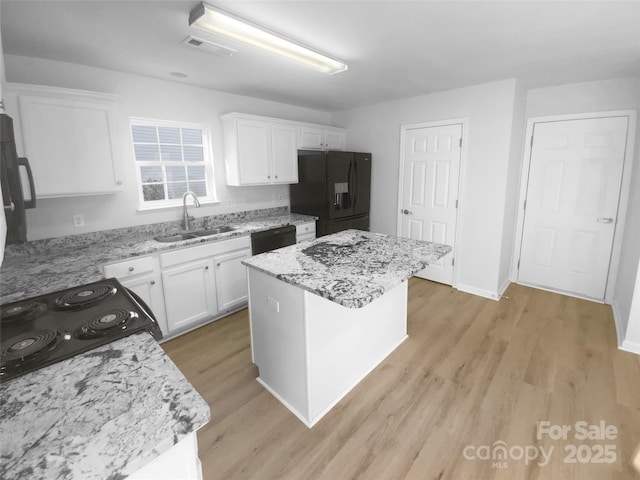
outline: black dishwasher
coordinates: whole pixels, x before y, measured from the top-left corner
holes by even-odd
[[[252,255],[255,255],[273,250],[290,245],[296,244],[296,227],[293,225],[285,225],[287,226],[278,227],[253,233],[251,235]]]

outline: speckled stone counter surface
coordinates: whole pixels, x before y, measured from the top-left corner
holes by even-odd
[[[215,235],[169,243],[162,243],[154,240],[154,236],[179,231],[179,222],[171,222],[42,240],[9,246],[5,252],[5,256],[0,272],[0,303],[2,304],[97,281],[104,278],[101,267],[105,264],[138,256],[247,235],[253,232],[289,224],[298,225],[315,221],[315,217],[290,213],[284,208],[273,209],[195,219],[193,230],[224,224],[234,227],[233,231]]]
[[[0,385],[0,477],[4,480],[68,479],[87,480],[124,479],[209,421],[210,408],[148,333],[129,336],[104,346],[9,381]]]
[[[361,308],[451,251],[451,247],[447,245],[413,240],[356,230],[349,230],[255,256],[243,261],[244,264],[315,294],[349,308]]]

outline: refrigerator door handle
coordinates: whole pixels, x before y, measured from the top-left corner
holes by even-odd
[[[353,204],[352,206],[355,212],[358,196],[358,168],[357,166],[358,164],[356,159],[353,160],[354,172],[354,185],[353,189],[354,195]]]
[[[18,160],[18,166],[25,166],[28,178],[30,193],[30,200],[23,202],[25,210],[26,209],[36,208],[36,198],[35,185],[33,176],[31,168],[27,158],[19,157]]]
[[[349,163],[348,176],[348,184],[349,192],[348,196],[349,202],[349,209],[353,210],[354,204],[354,195],[355,195],[353,182],[355,175],[353,172],[354,170],[354,164],[352,159]]]

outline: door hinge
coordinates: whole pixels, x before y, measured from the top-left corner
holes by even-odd
[[[525,198],[523,206],[523,210],[527,210],[526,209],[527,200]]]
[[[451,265],[454,266],[455,264],[455,258],[452,258]]]
[[[521,268],[520,267],[520,258],[517,263],[517,269]]]
[[[462,145],[462,138],[460,138],[459,141],[459,146],[461,149]]]
[[[458,209],[458,200],[456,200],[455,203],[455,208]]]
[[[534,146],[533,145],[533,138],[534,140],[533,134],[530,139],[530,147]]]

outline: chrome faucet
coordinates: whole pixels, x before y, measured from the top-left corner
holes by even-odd
[[[200,203],[195,193],[191,191],[186,191],[183,196],[183,203],[184,225],[184,230],[189,230],[190,228],[189,223],[189,219],[187,207],[187,197],[192,196],[194,200],[195,207],[200,207]]]

